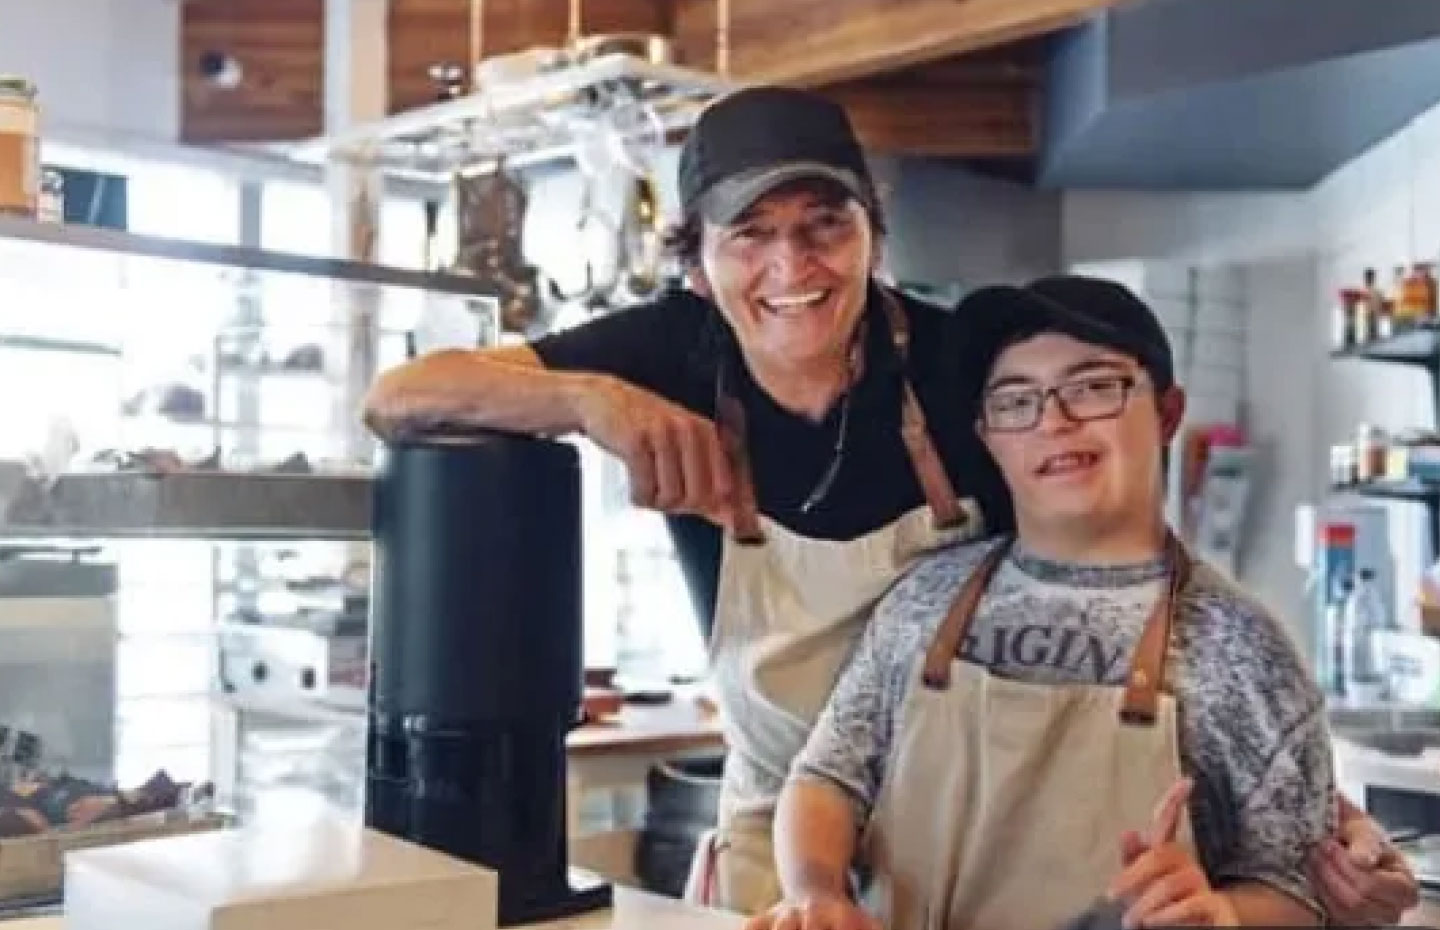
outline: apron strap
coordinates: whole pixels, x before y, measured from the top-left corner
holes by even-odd
[[[1158,700],[1164,685],[1164,671],[1180,596],[1192,570],[1193,561],[1185,547],[1171,531],[1167,531],[1166,550],[1169,569],[1166,588],[1152,608],[1133,657],[1122,700],[1121,721],[1128,724],[1152,725],[1157,717]],[[972,622],[980,600],[999,566],[1013,544],[1013,537],[1007,537],[986,554],[952,603],[942,624],[926,653],[923,680],[926,686],[936,690],[947,689],[950,679],[950,667]]]
[[[720,441],[732,473],[734,503],[732,532],[738,544],[749,546],[763,544],[764,536],[760,526],[752,471],[749,460],[745,413],[742,404],[726,384],[725,365],[722,360],[717,378],[716,395],[716,420]]]
[[[1194,563],[1186,548],[1172,531],[1167,531],[1166,551],[1169,570],[1166,588],[1153,607],[1133,657],[1124,692],[1120,717],[1122,723],[1151,726],[1156,720],[1159,697],[1163,690],[1165,670],[1175,618],[1183,589],[1188,580]]]
[[[910,381],[902,373],[901,432],[912,466],[938,529],[949,529],[965,525],[970,515],[962,506],[931,438],[924,412]],[[895,353],[903,366],[908,359],[910,335],[909,321],[895,296],[889,289],[881,288],[881,302],[888,321]]]
[[[926,653],[923,680],[925,685],[934,690],[945,690],[950,684],[950,665],[957,655],[959,647],[973,619],[978,605],[994,574],[1013,544],[1013,537],[1005,537],[981,561],[951,605],[941,626]]]

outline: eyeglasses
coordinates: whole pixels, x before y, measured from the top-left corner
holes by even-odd
[[[986,429],[997,432],[1023,432],[1035,428],[1041,421],[1047,401],[1054,396],[1063,414],[1072,422],[1084,422],[1117,418],[1125,409],[1131,392],[1139,386],[1139,381],[1135,376],[1115,374],[1078,379],[1047,388],[1033,387],[1000,388],[985,396],[982,407],[982,420]]]

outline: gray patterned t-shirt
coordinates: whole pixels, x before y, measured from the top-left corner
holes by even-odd
[[[1318,909],[1303,866],[1307,851],[1334,827],[1333,764],[1322,696],[1280,623],[1266,608],[1206,564],[1199,563],[1183,593],[1174,636],[1176,650],[1166,678],[1179,706],[1181,768],[1196,780],[1190,810],[1200,861],[1213,882],[1248,880],[1263,881]],[[1117,567],[1081,566],[1044,560],[1017,544],[1001,565],[981,601],[961,652],[963,659],[985,665],[995,674],[1033,681],[1117,684],[1124,680],[1137,641],[1166,578],[1162,561]],[[884,597],[795,766],[797,776],[821,778],[839,786],[853,799],[863,823],[880,791],[906,688],[959,589],[994,540],[949,547],[923,560]]]

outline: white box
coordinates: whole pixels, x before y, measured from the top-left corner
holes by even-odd
[[[497,922],[498,876],[492,871],[361,826],[358,822],[328,815],[298,824],[273,823],[68,854],[65,865],[66,930],[115,930],[122,927],[155,930],[494,930]]]

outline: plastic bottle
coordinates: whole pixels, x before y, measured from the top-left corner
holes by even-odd
[[[1384,671],[1381,667],[1376,633],[1390,627],[1384,605],[1374,578],[1374,572],[1369,569],[1360,569],[1358,583],[1346,602],[1343,614],[1345,653],[1345,684],[1347,697],[1359,702],[1379,700],[1384,697]]]
[[[1324,626],[1319,654],[1318,678],[1326,692],[1337,697],[1344,697],[1346,693],[1346,656],[1345,613],[1349,605],[1354,587],[1354,580],[1347,574],[1338,579],[1334,592],[1327,600],[1324,611]]]

